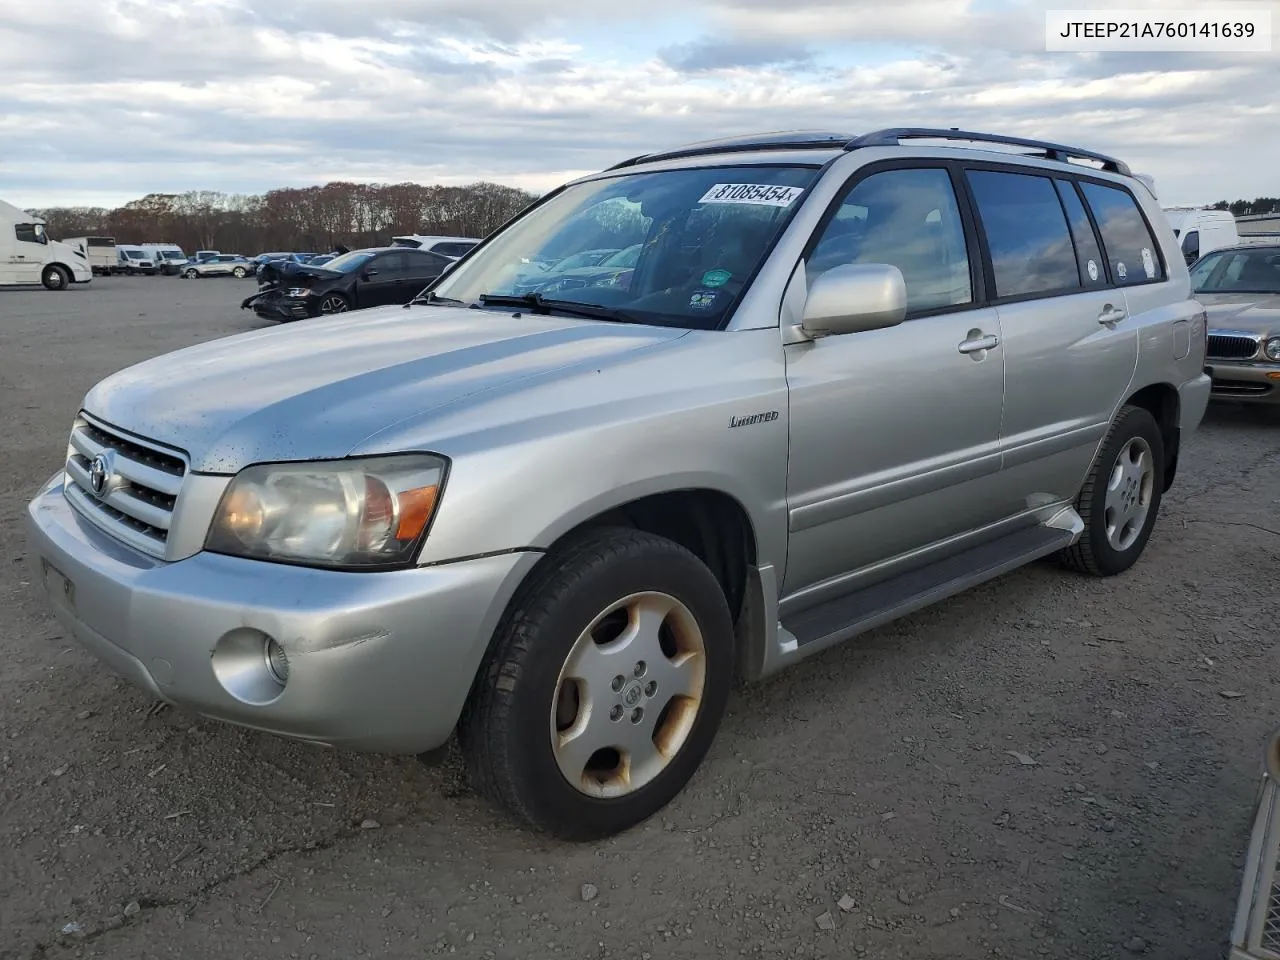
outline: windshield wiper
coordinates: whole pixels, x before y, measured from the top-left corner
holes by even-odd
[[[546,298],[537,292],[521,295],[504,295],[482,294],[477,299],[483,306],[526,306],[544,313],[554,310],[576,316],[592,319],[600,319],[631,323],[644,323],[636,317],[616,308],[581,302]]]
[[[435,305],[464,305],[462,301],[451,298],[441,297],[431,291],[424,294],[420,294],[404,305],[406,309],[416,304]]]

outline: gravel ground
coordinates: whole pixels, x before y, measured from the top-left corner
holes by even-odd
[[[30,583],[21,515],[30,493],[60,465],[76,404],[94,381],[137,359],[259,325],[236,305],[252,286],[231,279],[108,278],[65,292],[0,290],[0,429],[7,455],[0,464],[0,958],[302,957],[606,957],[667,960],[692,957],[1058,958],[1223,957],[1253,805],[1262,743],[1274,723],[1276,574],[1280,563],[1280,427],[1238,410],[1213,411],[1184,452],[1182,471],[1143,561],[1125,577],[1099,583],[1038,564],[831,651],[762,686],[738,691],[712,754],[688,790],[651,823],[602,845],[560,845],[520,832],[468,792],[454,765],[328,751],[219,725],[157,705],[113,676],[63,634]]]

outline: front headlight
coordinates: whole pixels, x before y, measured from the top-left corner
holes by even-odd
[[[204,545],[209,551],[251,558],[330,567],[353,568],[385,567],[410,563],[429,526],[441,495],[449,461],[423,453],[359,459],[252,465],[239,473],[225,490]]]
[[[297,298],[305,298],[311,295],[311,290],[308,288],[298,288],[290,288],[287,292],[287,296]]]
[[[1273,361],[1280,362],[1280,337],[1273,337],[1264,343],[1264,353],[1267,358]]]

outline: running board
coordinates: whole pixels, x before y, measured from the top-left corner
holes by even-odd
[[[928,606],[1072,545],[1081,530],[1073,523],[1066,529],[1043,525],[1026,528],[907,573],[792,615],[780,622],[780,628],[795,639],[795,655],[808,655]]]

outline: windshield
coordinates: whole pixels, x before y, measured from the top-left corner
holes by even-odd
[[[1190,275],[1194,293],[1257,293],[1280,294],[1280,246],[1246,251],[1225,251],[1208,255],[1195,266]]]
[[[124,252],[127,257],[131,259],[143,259],[143,252],[129,250]]]
[[[334,258],[325,264],[324,268],[344,273],[350,273],[356,271],[373,258],[373,254],[362,251],[352,251]]]
[[[435,295],[474,305],[482,295],[516,297],[532,295],[613,309],[640,322],[697,329],[717,329],[791,218],[818,169],[795,166],[737,166],[624,175],[570,186],[516,221],[447,275],[434,290]],[[594,265],[581,255],[616,250]]]

